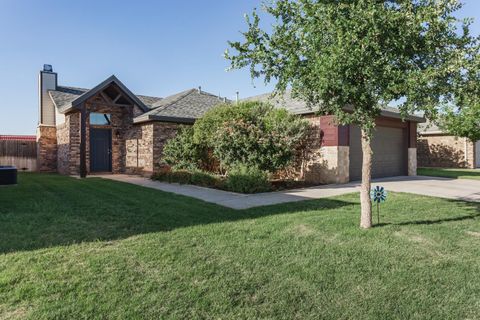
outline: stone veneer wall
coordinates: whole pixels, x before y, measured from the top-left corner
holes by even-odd
[[[345,183],[349,181],[349,146],[340,146],[322,145],[322,140],[325,133],[321,130],[328,128],[322,128],[322,123],[326,124],[330,130],[331,126],[325,117],[314,115],[303,116],[311,125],[312,130],[309,140],[310,151],[307,155],[296,175],[298,179],[303,179],[307,182],[312,183],[326,184],[335,183]],[[337,130],[334,134],[338,134]]]
[[[425,135],[419,137],[417,146],[418,166],[423,167],[444,167],[475,168],[475,145],[466,139],[448,135]]]
[[[316,175],[306,176],[306,181],[325,184],[338,183],[345,183],[349,182],[349,146],[324,146],[320,148],[321,157],[320,161],[315,163],[315,169]]]
[[[58,126],[57,127],[57,138],[58,148],[57,161],[58,173],[67,175],[70,174],[70,168],[69,164],[70,154],[70,144],[69,140],[70,138],[68,122],[69,122],[68,116],[67,116],[64,123]]]
[[[65,115],[65,122],[57,127],[58,155],[58,172],[67,175],[78,175],[80,171],[80,112],[76,112]]]
[[[126,171],[130,173],[138,173],[147,175],[152,173],[161,169],[161,162],[164,146],[168,140],[172,138],[176,135],[178,128],[178,124],[163,122],[152,122],[150,123],[140,124],[135,126],[127,133],[127,137],[125,142],[126,146]]]
[[[416,176],[417,174],[417,148],[408,148],[408,175],[411,176]]]
[[[52,126],[39,125],[37,129],[37,170],[43,172],[55,172],[57,169],[57,147],[56,128]]]

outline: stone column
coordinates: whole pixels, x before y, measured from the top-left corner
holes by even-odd
[[[312,119],[319,121],[315,125],[315,130],[318,130],[319,135],[314,139],[321,144],[315,148],[313,156],[306,165],[305,174],[305,180],[308,182],[326,184],[337,184],[349,182],[349,126],[339,126],[333,116],[322,116],[317,119]]]
[[[41,172],[57,172],[57,146],[56,127],[47,125],[39,125],[37,128],[37,170]]]
[[[408,148],[408,175],[411,176],[416,176],[417,174],[417,148]]]
[[[318,173],[318,182],[324,184],[338,184],[345,183],[349,182],[349,146],[325,146],[320,149],[321,154],[321,158],[320,163],[317,167]]]

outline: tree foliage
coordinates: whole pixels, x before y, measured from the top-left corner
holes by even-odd
[[[453,15],[462,5],[454,0],[274,0],[263,3],[263,10],[275,20],[270,26],[262,28],[257,11],[246,17],[247,29],[241,41],[228,42],[233,52],[225,51],[225,57],[230,61],[232,69],[249,67],[252,78],[264,78],[265,82],[275,81],[275,93],[282,93],[291,86],[293,97],[301,99],[321,114],[334,115],[340,124],[356,124],[361,127],[363,155],[361,201],[362,207],[361,226],[367,228],[371,226],[371,202],[369,196],[371,180],[371,165],[372,159],[371,138],[375,124],[375,118],[380,115],[382,105],[396,101],[403,115],[419,111],[433,119],[438,114],[439,106],[455,104],[455,84],[462,82],[470,58],[478,53],[478,40],[469,34],[470,20],[459,20]]]
[[[232,68],[249,67],[253,78],[264,77],[266,83],[276,79],[276,90],[281,93],[291,86],[293,96],[302,99],[321,113],[336,115],[341,124],[356,123],[370,133],[374,125],[374,118],[379,115],[383,104],[397,100],[403,115],[420,110],[431,118],[438,113],[438,106],[452,101],[452,83],[458,75],[464,64],[464,58],[476,40],[468,33],[470,21],[460,21],[452,15],[462,6],[455,0],[392,0],[388,1],[368,0],[344,1],[310,0],[278,0],[264,4],[264,10],[276,20],[270,32],[261,29],[259,16],[256,11],[246,18],[248,29],[244,34],[243,42],[229,42],[235,53],[226,52],[226,58],[230,60]]]
[[[452,105],[446,106],[445,111],[438,121],[441,128],[452,135],[468,138],[469,140],[474,142],[480,139],[480,60],[478,53],[475,55],[471,55],[471,60],[469,60],[469,66],[455,85],[456,97],[456,103]]]

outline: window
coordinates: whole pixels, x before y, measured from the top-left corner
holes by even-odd
[[[111,116],[110,114],[98,113],[91,113],[90,116],[90,124],[93,125],[110,125],[111,123]]]

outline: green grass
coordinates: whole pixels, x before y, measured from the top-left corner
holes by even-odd
[[[381,226],[365,231],[358,229],[359,211],[358,195],[354,194],[333,198],[236,211],[192,199],[121,183],[94,178],[82,180],[54,175],[22,174],[16,187],[0,188],[0,318],[59,319],[193,319],[197,318],[248,319],[256,318],[291,319],[479,319],[480,312],[480,205],[405,194],[390,193],[388,202],[382,206]]]
[[[432,176],[449,178],[460,179],[473,179],[480,180],[480,169],[471,169],[437,168],[418,168],[417,173],[419,174],[417,175]]]

